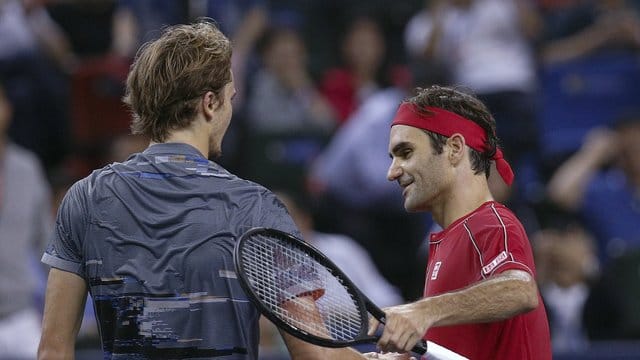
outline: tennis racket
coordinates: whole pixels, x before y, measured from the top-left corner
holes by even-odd
[[[235,245],[234,254],[234,263],[237,276],[244,291],[259,311],[281,329],[304,341],[321,346],[335,348],[377,342],[380,337],[368,335],[369,315],[374,316],[380,323],[385,324],[385,313],[368,299],[337,266],[318,250],[302,240],[290,234],[272,228],[253,228],[242,235]],[[414,347],[412,351],[424,355],[428,348],[427,358],[440,359],[452,359],[456,357],[437,357],[430,350],[452,352],[436,344],[423,341]]]

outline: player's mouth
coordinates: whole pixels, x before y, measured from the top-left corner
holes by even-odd
[[[405,198],[408,191],[409,186],[413,183],[411,182],[408,182],[404,183],[400,183],[401,188],[403,189],[402,194]]]

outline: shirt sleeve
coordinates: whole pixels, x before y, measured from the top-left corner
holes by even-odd
[[[82,252],[83,244],[83,236],[85,233],[87,221],[86,192],[86,180],[81,180],[72,186],[64,197],[57,214],[54,229],[49,240],[47,247],[41,261],[46,264],[58,269],[74,273],[85,278],[83,254]]]
[[[496,222],[486,226],[480,232],[475,235],[477,245],[481,261],[481,273],[482,277],[487,277],[504,272],[508,270],[523,270],[535,277],[533,258],[530,244],[525,231],[521,224],[510,216],[506,216],[497,212],[495,212]]]
[[[260,216],[258,220],[260,226],[274,228],[302,239],[302,235],[290,215],[284,204],[277,198],[275,194],[268,190],[263,193],[263,211],[260,212]]]
[[[237,197],[243,199],[238,201],[241,205],[237,212],[238,216],[237,223],[235,226],[238,232],[238,236],[251,229],[257,227],[273,228],[290,234],[297,237],[301,238],[301,234],[284,205],[276,196],[273,192],[259,185],[254,184],[249,192],[241,188],[242,193]]]

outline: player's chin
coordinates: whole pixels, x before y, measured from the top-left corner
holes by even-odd
[[[411,212],[412,213],[417,212],[421,212],[430,211],[430,209],[427,204],[422,200],[424,199],[419,199],[408,197],[406,197],[404,203],[404,207],[407,212]]]
[[[410,200],[412,199],[407,198],[404,203],[404,207],[407,212],[417,212],[421,210],[416,206],[416,204],[415,203]]]

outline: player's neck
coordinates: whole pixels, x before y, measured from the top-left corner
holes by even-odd
[[[204,157],[208,157],[210,151],[209,130],[204,128],[202,124],[195,120],[190,127],[171,131],[164,143],[184,143],[195,147]]]
[[[486,179],[483,175],[475,175],[464,179],[459,179],[457,183],[453,186],[450,196],[443,203],[437,211],[434,208],[433,215],[435,221],[445,229],[454,222],[459,219],[470,213],[479,207],[485,202],[493,200]]]

